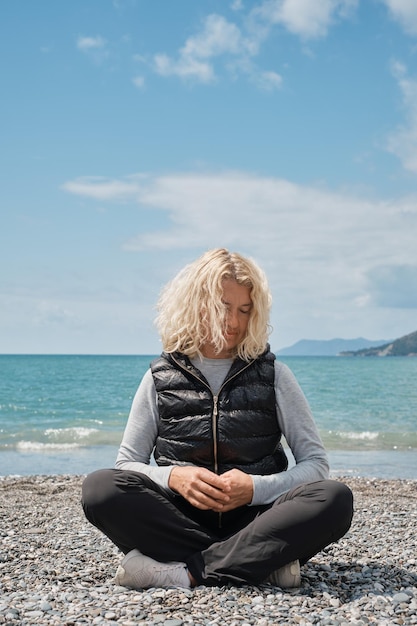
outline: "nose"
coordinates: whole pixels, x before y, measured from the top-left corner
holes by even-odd
[[[238,315],[236,310],[229,309],[227,315],[227,324],[229,328],[233,329],[237,328],[239,323],[238,319]]]

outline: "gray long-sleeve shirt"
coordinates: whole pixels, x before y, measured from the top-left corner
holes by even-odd
[[[267,504],[274,501],[279,495],[300,484],[320,480],[328,477],[329,466],[326,453],[306,399],[296,379],[289,368],[279,361],[275,361],[275,382],[277,418],[279,426],[295,459],[296,464],[287,471],[270,475],[251,475],[254,487],[251,505]],[[168,491],[168,481],[173,466],[157,466],[150,463],[158,431],[159,418],[157,404],[157,396],[151,372],[149,369],[145,374],[134,398],[126,427],[116,461],[116,468],[141,472]],[[232,359],[210,359],[197,357],[191,361],[203,373],[215,395],[231,366]]]

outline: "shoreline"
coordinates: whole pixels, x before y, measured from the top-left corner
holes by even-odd
[[[417,480],[406,479],[392,480],[339,476],[335,478],[348,484],[354,493],[355,513],[351,529],[346,536],[320,553],[302,568],[302,588],[287,591],[267,585],[236,587],[198,587],[192,590],[168,589],[130,590],[114,585],[113,578],[122,556],[114,545],[85,520],[80,504],[80,491],[83,475],[0,476],[1,551],[0,564],[0,624],[53,625],[99,624],[103,626],[113,625],[212,626],[219,624],[230,626],[259,626],[324,624],[344,626],[348,624],[417,624],[417,508]]]
[[[99,446],[94,446],[63,449],[35,450],[17,450],[13,449],[0,451],[0,476],[29,476],[33,474],[33,468],[37,469],[36,473],[43,475],[82,475],[90,473],[96,469],[114,466],[119,446]],[[330,474],[332,478],[343,476],[400,480],[417,478],[417,449],[405,450],[384,450],[371,448],[358,450],[340,449],[326,449],[330,464]],[[285,450],[289,460],[289,467],[293,466],[294,460],[290,451],[286,446]]]

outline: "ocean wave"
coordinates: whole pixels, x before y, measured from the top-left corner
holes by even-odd
[[[338,434],[342,437],[345,437],[349,439],[370,440],[370,441],[375,440],[380,436],[380,433],[378,432],[362,431],[364,432],[346,432],[342,431]]]
[[[15,447],[17,450],[22,452],[27,451],[55,451],[72,449],[80,447],[79,444],[73,443],[46,443],[34,441],[18,441]]]
[[[97,435],[96,434],[100,432],[99,429],[94,428],[82,427],[69,427],[65,428],[49,428],[44,431],[44,434],[49,438],[56,440],[60,439],[65,440],[81,440],[90,439]]]
[[[362,431],[339,431],[327,430],[320,433],[322,437],[325,447],[329,449],[345,450],[361,450],[365,449],[380,450],[410,450],[417,449],[417,432],[400,432]]]
[[[26,428],[11,432],[0,433],[0,450],[9,450],[13,449],[20,450],[29,448],[33,449],[37,448],[45,450],[62,449],[74,447],[90,448],[96,446],[119,446],[121,440],[122,434],[120,430],[111,430],[101,429],[84,426],[70,426],[72,427],[37,429]]]
[[[41,440],[45,442],[58,443],[75,443],[83,446],[106,445],[119,445],[121,440],[122,434],[121,430],[88,427],[84,426],[72,426],[61,428],[49,428],[44,430]]]
[[[19,412],[27,410],[27,406],[13,403],[7,403],[1,404],[0,402],[0,411],[6,411],[4,412],[11,411],[19,411]]]

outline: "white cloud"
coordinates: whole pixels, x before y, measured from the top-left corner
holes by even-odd
[[[80,36],[77,40],[77,48],[83,51],[87,51],[99,49],[105,47],[106,43],[106,40],[100,36],[92,37],[86,37]]]
[[[308,309],[320,316],[337,311],[342,317],[347,309],[362,311],[364,306],[382,304],[375,298],[377,279],[381,285],[381,267],[398,267],[417,265],[415,234],[417,230],[417,198],[405,198],[392,202],[376,201],[315,186],[302,186],[283,179],[261,177],[238,172],[228,172],[220,174],[174,174],[162,176],[141,176],[118,180],[71,181],[64,186],[68,191],[99,199],[115,199],[119,191],[121,199],[129,199],[150,210],[160,211],[165,226],[156,231],[142,228],[142,232],[125,243],[126,250],[159,254],[168,251],[184,254],[221,245],[248,253],[259,259],[271,278],[271,282],[289,303],[290,308]]]
[[[142,76],[135,76],[132,80],[133,84],[139,89],[143,89],[145,85],[145,78]]]
[[[158,54],[154,56],[154,65],[157,73],[163,76],[175,75],[182,79],[194,79],[202,83],[208,83],[213,81],[215,76],[213,68],[209,63],[200,61],[194,58],[180,55],[180,59],[176,60],[171,59],[168,55],[162,54]]]
[[[321,0],[317,3],[310,0],[267,0],[250,6],[247,12],[241,0],[234,0],[229,8],[236,13],[236,21],[231,21],[219,14],[209,14],[203,19],[200,30],[188,37],[176,54],[168,54],[162,51],[153,55],[150,62],[142,55],[133,55],[133,61],[149,64],[158,75],[166,77],[174,76],[184,81],[193,81],[204,84],[214,83],[222,71],[230,72],[235,79],[240,74],[261,89],[270,91],[282,87],[282,75],[273,68],[260,68],[254,63],[254,59],[259,53],[262,46],[271,34],[274,26],[279,25],[303,39],[313,39],[325,36],[331,25],[338,20],[346,18],[357,5],[358,0]],[[78,50],[87,55],[97,64],[101,64],[111,56],[107,40],[99,34],[94,36],[79,36],[76,43]],[[132,79],[133,84],[140,89],[144,87],[144,77],[140,75]]]
[[[321,0],[315,2],[311,0],[266,0],[258,7],[253,11],[272,25],[278,24],[283,26],[290,32],[303,38],[308,39],[312,39],[322,37],[326,35],[330,27],[337,19],[346,18],[357,5],[357,0]]]
[[[265,91],[269,92],[282,88],[283,80],[282,76],[275,71],[262,70],[250,57],[240,57],[232,60],[225,65],[226,68],[235,79],[240,75],[246,76],[249,81],[259,89]]]
[[[188,38],[183,46],[179,51],[178,57],[174,59],[165,54],[157,54],[154,58],[155,68],[158,73],[165,76],[176,75],[183,79],[193,78],[205,84],[215,79],[215,71],[212,63],[213,59],[224,55],[237,56],[255,53],[255,43],[249,39],[245,39],[237,25],[228,21],[222,15],[212,14],[206,17],[201,31],[195,35]]]
[[[412,35],[417,35],[417,4],[416,0],[382,0],[389,10],[394,19],[399,22],[403,29],[408,33]]]
[[[244,40],[238,27],[220,15],[212,14],[206,18],[202,32],[188,39],[181,51],[181,55],[186,57],[209,58],[221,55],[225,53],[238,54],[245,48],[247,44]]]
[[[281,87],[282,83],[282,77],[275,72],[271,71],[263,71],[258,74],[254,74],[257,85],[262,89],[269,91],[276,89]]]
[[[100,64],[108,58],[109,54],[107,47],[107,41],[101,36],[98,35],[93,37],[91,36],[82,36],[78,37],[76,44],[77,49],[91,58],[94,63]]]
[[[64,190],[76,195],[92,198],[98,200],[113,200],[122,201],[138,197],[140,190],[140,181],[145,177],[141,175],[126,176],[123,180],[113,180],[100,177],[81,177],[68,182],[63,185]]]
[[[392,63],[392,71],[395,78],[402,93],[403,105],[405,113],[405,123],[400,126],[392,133],[388,139],[387,147],[389,151],[397,156],[401,161],[405,169],[417,174],[417,78],[410,78],[407,74],[407,70],[405,66],[398,62]]]
[[[259,69],[252,60],[259,54],[262,44],[271,36],[272,28],[279,24],[292,33],[304,39],[312,39],[325,36],[333,23],[350,15],[357,5],[358,0],[321,0],[317,3],[310,0],[265,0],[251,9],[245,16],[243,12],[243,3],[239,1],[232,2],[231,9],[239,12],[236,18],[241,18],[241,27],[219,14],[208,15],[203,22],[201,30],[187,39],[176,56],[160,53],[153,56],[154,70],[162,76],[176,76],[183,80],[191,79],[203,83],[211,83],[216,79],[220,68],[230,70],[234,76],[241,74],[246,75],[250,81],[262,89],[276,89],[282,85],[282,76],[274,70]]]

